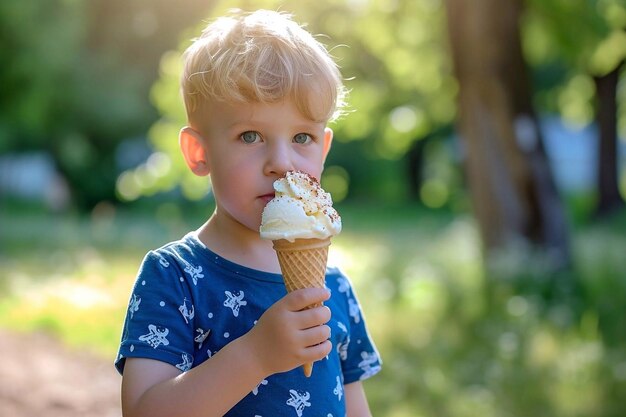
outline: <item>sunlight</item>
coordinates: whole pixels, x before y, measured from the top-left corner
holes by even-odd
[[[386,305],[394,296],[397,290],[396,285],[389,275],[385,267],[391,260],[393,256],[391,249],[383,244],[369,241],[363,238],[357,241],[346,235],[342,235],[334,240],[329,253],[328,266],[340,266],[342,271],[349,277],[360,296],[360,301],[367,306],[367,310],[375,314],[376,310],[384,309]]]
[[[58,305],[59,302],[64,308],[71,307],[82,310],[86,310],[99,307],[110,307],[117,304],[111,295],[104,289],[73,280],[67,280],[57,281],[53,280],[49,284],[37,289],[32,287],[27,290],[24,296],[30,306],[41,308],[50,305]]]
[[[506,304],[507,310],[510,314],[516,317],[522,316],[528,311],[529,307],[527,300],[522,296],[513,296],[508,300]]]
[[[400,284],[402,296],[414,310],[418,312],[420,317],[424,316],[431,317],[430,321],[436,322],[445,310],[447,305],[447,292],[443,283],[441,275],[431,264],[423,261],[417,261],[411,263],[405,270]]]
[[[562,115],[567,121],[580,126],[590,123],[593,118],[593,110],[591,102],[595,89],[592,78],[586,75],[577,75],[572,77],[569,81],[561,90],[558,96],[558,105]]]
[[[391,124],[393,128],[400,132],[409,132],[414,129],[417,124],[418,120],[418,115],[416,109],[410,106],[400,106],[393,109],[389,115]]]
[[[420,197],[425,205],[431,208],[440,208],[448,201],[449,195],[449,190],[446,183],[438,179],[435,178],[426,180],[420,190]]]
[[[348,193],[350,178],[348,172],[343,167],[336,165],[325,168],[321,179],[321,183],[324,189],[332,195],[333,202],[336,203],[343,201],[346,197]]]
[[[372,271],[375,271],[388,262],[392,255],[387,247],[381,244],[376,244],[362,240],[357,242],[345,236],[341,236],[333,241],[329,254],[328,266],[340,265],[345,272],[352,277],[366,277],[371,276]]]

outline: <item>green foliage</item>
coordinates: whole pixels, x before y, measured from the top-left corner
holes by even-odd
[[[528,12],[524,21],[523,30],[525,52],[530,64],[535,68],[538,80],[537,84],[542,89],[539,93],[537,102],[541,110],[559,112],[567,119],[581,125],[587,124],[593,120],[595,92],[592,77],[602,76],[619,67],[626,59],[626,0],[616,0],[570,1],[566,0],[527,0]],[[620,132],[626,131],[626,107],[622,106],[619,116]],[[624,102],[624,94],[620,93],[619,101]],[[552,78],[552,82],[545,83],[548,78]]]
[[[346,230],[334,240],[329,260],[345,269],[354,281],[370,329],[384,360],[383,372],[364,383],[374,415],[392,417],[437,416],[471,417],[475,416],[620,417],[626,392],[626,333],[623,322],[626,291],[623,275],[626,265],[622,250],[626,245],[626,217],[622,216],[600,225],[581,224],[573,232],[574,269],[567,271],[548,271],[540,255],[518,251],[497,256],[487,273],[481,258],[477,233],[473,220],[413,207],[349,205],[340,206]],[[91,219],[60,217],[52,221],[43,214],[18,212],[2,219],[0,241],[0,325],[27,331],[50,331],[72,344],[91,348],[113,359],[137,266],[146,250],[185,233],[202,222],[202,214],[169,204],[142,212],[130,212],[102,206]]]
[[[75,4],[59,1],[42,2],[34,0],[26,0],[22,2],[1,2],[0,7],[0,60],[3,64],[0,68],[1,91],[0,100],[0,152],[15,147],[22,148],[40,144],[44,135],[55,123],[55,119],[62,115],[62,106],[72,98],[72,90],[58,87],[67,83],[72,76],[79,47],[79,40],[83,33],[83,27],[81,23],[82,9]]]
[[[117,0],[94,0],[89,2],[68,0],[25,0],[0,3],[0,71],[0,152],[42,149],[54,156],[57,167],[69,181],[76,202],[83,207],[91,207],[103,199],[113,200],[116,176],[115,155],[117,145],[126,138],[142,136],[156,118],[156,113],[147,99],[149,89],[155,78],[158,60],[163,52],[172,46],[172,38],[184,27],[188,26],[198,11],[205,12],[210,2],[191,0],[182,8],[167,0],[140,0],[132,2]]]

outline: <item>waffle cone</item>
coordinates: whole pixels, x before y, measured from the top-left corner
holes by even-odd
[[[330,238],[326,239],[296,239],[293,243],[286,240],[277,240],[273,241],[274,248],[277,254],[283,278],[287,291],[291,292],[299,289],[316,287],[325,288],[325,276]],[[304,373],[308,377],[312,374],[312,363],[304,363],[303,367]],[[308,307],[309,308],[320,306],[322,304],[315,304]]]

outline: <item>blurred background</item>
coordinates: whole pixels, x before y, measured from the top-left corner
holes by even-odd
[[[113,396],[105,401],[86,390],[79,400],[46,391],[47,381],[30,366],[24,348],[62,355],[59,370],[111,372],[134,275],[145,252],[200,226],[213,210],[210,183],[189,173],[178,151],[177,134],[185,119],[178,87],[182,52],[210,19],[233,7],[278,9],[290,12],[333,52],[350,91],[348,115],[331,125],[336,135],[321,184],[331,192],[344,221],[344,232],[334,240],[330,257],[351,275],[385,364],[381,374],[364,383],[374,415],[392,417],[437,416],[622,416],[626,407],[626,134],[626,0],[341,0],[297,1],[137,0],[23,0],[0,2],[0,340],[0,414],[84,416],[119,415],[116,374],[107,380]],[[75,369],[69,365],[87,351],[91,359]]]

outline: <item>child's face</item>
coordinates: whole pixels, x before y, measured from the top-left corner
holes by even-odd
[[[303,117],[290,99],[282,102],[270,104],[260,103],[245,103],[230,105],[222,103],[207,103],[207,121],[201,128],[212,185],[217,204],[217,217],[225,215],[251,229],[258,232],[263,208],[274,195],[273,182],[290,170],[301,170],[319,179],[323,169],[323,164],[332,139],[332,131],[322,122],[315,122]]]

